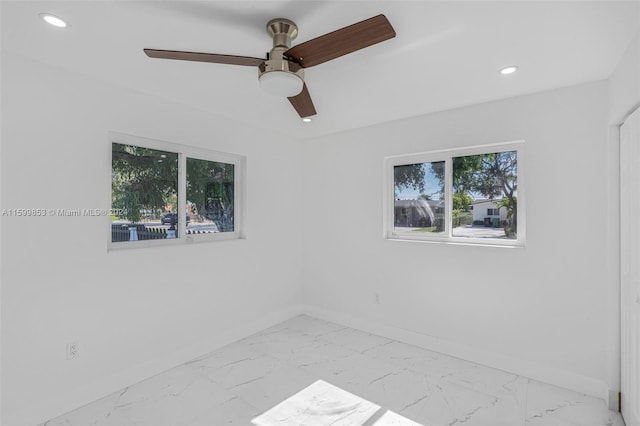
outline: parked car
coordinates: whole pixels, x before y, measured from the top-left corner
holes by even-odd
[[[166,224],[177,224],[178,222],[178,217],[177,213],[167,213],[162,215],[161,220],[161,224],[165,225]],[[186,214],[186,223],[190,223],[190,216]]]

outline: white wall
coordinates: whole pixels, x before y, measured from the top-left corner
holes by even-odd
[[[171,102],[111,86],[18,57],[2,55],[2,208],[109,208],[110,172],[108,130],[239,154],[248,156],[247,240],[107,252],[110,229],[104,218],[84,217],[2,218],[2,425],[35,424],[170,367],[295,314],[301,295],[301,238],[294,230],[301,226],[295,194],[301,193],[300,144],[276,134],[263,134],[246,126]],[[65,361],[65,343],[79,340],[82,354],[78,360]]]
[[[607,157],[607,82],[594,83],[473,106],[360,129],[313,140],[304,145],[305,182],[304,299],[310,312],[387,334],[406,335],[438,350],[603,397],[607,392],[606,355],[608,312],[604,302],[612,285],[607,262],[609,255],[607,224],[618,217],[610,210],[602,209],[608,188],[607,178],[618,171],[603,159]],[[526,180],[526,247],[512,249],[416,242],[387,241],[383,239],[382,201],[383,157],[388,156],[525,139],[526,143],[520,170]],[[588,215],[583,212],[585,203],[595,206]],[[374,292],[379,292],[381,304],[374,304]]]
[[[609,117],[610,123],[620,124],[629,113],[636,107],[640,105],[640,32],[638,32],[627,48],[623,57],[610,78],[609,93]]]

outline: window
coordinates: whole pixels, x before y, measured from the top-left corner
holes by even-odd
[[[387,158],[384,163],[387,175],[385,191],[385,236],[390,239],[402,239],[514,246],[522,246],[524,242],[524,222],[522,172],[521,167],[523,142],[460,149]]]
[[[110,248],[174,244],[186,242],[241,238],[242,186],[244,168],[244,157],[126,135],[111,133],[111,214],[110,221],[111,233]]]

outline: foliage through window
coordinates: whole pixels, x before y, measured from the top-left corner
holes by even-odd
[[[514,143],[475,148],[420,154],[387,159],[387,164],[392,171],[393,205],[388,207],[387,234],[388,238],[461,241],[488,244],[522,245],[524,240],[523,224],[519,220],[523,215],[519,208],[518,195],[522,193],[522,185],[518,178],[518,162],[522,144]]]
[[[233,232],[234,228],[234,165],[206,160],[187,158],[187,209],[193,216],[198,218],[198,222],[216,227],[218,232]]]
[[[240,199],[238,195],[239,173],[243,163],[242,158],[237,156],[140,138],[121,135],[118,142],[112,142],[111,205],[114,213],[111,217],[111,243],[130,245],[133,241],[138,245],[145,240],[162,240],[166,242],[142,243],[143,245],[166,244],[168,240],[221,239],[224,235],[239,238],[239,217]],[[122,138],[132,143],[121,143]]]

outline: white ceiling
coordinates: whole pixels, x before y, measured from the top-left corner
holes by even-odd
[[[129,88],[184,103],[270,131],[280,132],[302,139],[393,120],[533,92],[608,78],[640,26],[640,1],[546,1],[299,1],[54,1],[1,1],[3,53],[17,54]],[[264,28],[269,19],[282,16],[296,21],[300,32],[293,45],[381,13],[386,15],[398,33],[396,38],[306,70],[306,81],[318,112],[312,123],[303,124],[287,100],[264,94],[257,84],[257,69],[250,67],[153,59],[145,57],[142,48],[194,51],[264,57],[272,43]],[[44,24],[38,17],[39,12],[51,12],[69,21],[72,27],[62,30]],[[508,77],[498,75],[499,67],[518,63],[521,71]]]

